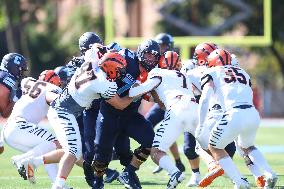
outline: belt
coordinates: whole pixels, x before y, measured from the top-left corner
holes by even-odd
[[[233,107],[234,108],[243,109],[247,109],[253,107],[253,105],[241,105]]]

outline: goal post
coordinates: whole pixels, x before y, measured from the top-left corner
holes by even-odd
[[[174,36],[175,46],[179,47],[181,56],[184,59],[188,59],[190,56],[190,49],[191,47],[203,42],[211,42],[222,45],[247,46],[254,46],[258,47],[269,46],[272,42],[271,29],[271,0],[263,0],[263,11],[264,17],[263,15],[264,20],[263,29],[264,33],[263,36],[234,36],[233,38],[230,36]],[[113,41],[117,42],[121,45],[127,47],[135,47],[145,38],[139,37],[121,37],[117,38],[114,34],[114,27],[113,22],[114,24],[113,13],[113,0],[105,0],[105,38],[106,44]]]

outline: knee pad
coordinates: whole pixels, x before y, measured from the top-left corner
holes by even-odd
[[[195,152],[195,148],[184,148],[184,153],[186,157],[190,160],[196,159],[196,158],[200,156]]]
[[[234,156],[236,150],[236,146],[234,142],[233,142],[229,144],[225,147],[225,150],[229,155],[231,158]]]
[[[150,150],[147,149],[140,146],[140,147],[134,150],[134,155],[139,161],[144,162],[145,162],[150,154]]]
[[[107,168],[109,163],[100,162],[95,160],[94,162],[93,160],[92,166],[97,176],[103,176],[105,172],[105,171]]]

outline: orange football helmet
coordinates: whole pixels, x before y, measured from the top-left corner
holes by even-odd
[[[114,80],[122,78],[125,75],[127,63],[124,57],[117,52],[109,52],[103,55],[98,64],[102,71],[103,71],[107,74],[107,78],[111,80]]]
[[[40,74],[38,79],[42,81],[48,82],[57,86],[60,86],[61,84],[61,80],[59,76],[52,70],[46,70],[44,71]]]
[[[159,67],[164,69],[175,70],[180,70],[182,65],[181,62],[179,55],[176,52],[172,51],[166,51],[162,57],[159,62]]]
[[[207,58],[211,52],[212,52],[216,49],[218,49],[217,45],[213,43],[202,43],[198,45],[197,45],[194,52],[194,59],[198,60],[197,61],[197,65],[200,66],[207,66],[208,62],[207,63]]]
[[[208,67],[220,66],[231,65],[231,54],[227,51],[223,49],[217,49],[215,50],[211,53],[210,54],[208,57]]]

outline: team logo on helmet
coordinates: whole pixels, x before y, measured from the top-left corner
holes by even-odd
[[[211,53],[210,54],[208,57],[208,67],[220,66],[231,65],[231,54],[227,51],[223,49],[217,49],[215,50]]]
[[[16,53],[11,53],[7,54],[3,57],[0,68],[1,70],[9,72],[12,75],[17,79],[22,79],[24,76],[24,72],[28,70],[27,63],[27,62],[23,55]]]
[[[102,58],[100,60],[98,64],[101,69],[102,70],[107,74],[107,78],[114,81],[117,79],[123,78],[125,76],[127,63],[123,56],[116,52],[109,52],[105,54],[104,54]]]
[[[166,52],[165,52],[164,56],[162,56],[159,62],[159,67],[162,68],[172,70],[180,70],[181,66],[182,66],[181,61],[179,56],[176,52],[172,51],[168,51]]]

